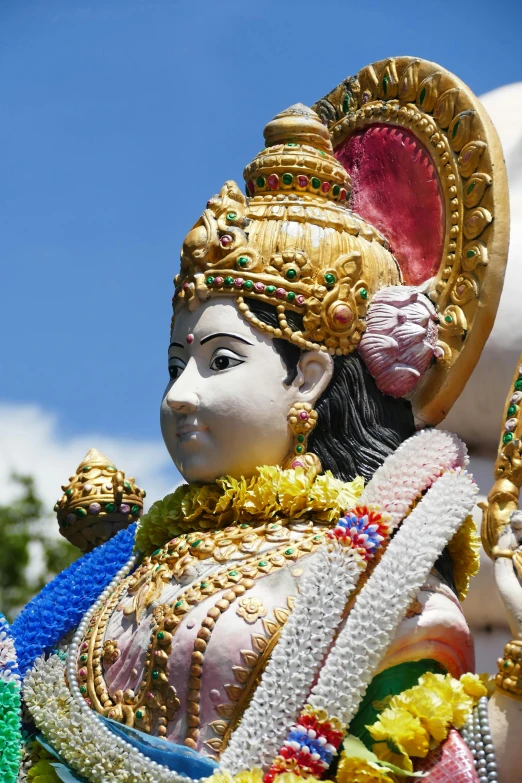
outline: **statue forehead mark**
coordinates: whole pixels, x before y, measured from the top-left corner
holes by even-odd
[[[191,344],[193,343],[194,339],[194,334],[190,333],[186,336],[186,343],[190,345]]]

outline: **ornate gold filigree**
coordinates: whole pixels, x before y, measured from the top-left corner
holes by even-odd
[[[521,413],[522,401],[522,356],[521,354],[505,404],[503,427],[494,472],[495,482],[488,496],[487,502],[480,503],[483,513],[481,536],[484,549],[489,557],[501,556],[503,552],[495,552],[500,535],[509,523],[512,513],[518,509],[520,490],[522,483],[522,417]],[[514,565],[522,579],[522,566],[520,554],[513,552]]]
[[[509,223],[507,183],[501,148],[496,133],[480,103],[467,86],[453,75],[436,64],[410,57],[397,57],[369,65],[353,77],[343,82],[313,106],[329,129],[335,149],[352,134],[375,123],[404,127],[414,134],[428,152],[437,170],[440,189],[445,201],[445,240],[438,273],[427,283],[426,292],[436,305],[440,315],[439,343],[440,357],[416,389],[412,400],[417,419],[428,424],[436,424],[445,417],[464,386],[479,356],[492,324],[500,295],[507,254]]]
[[[503,658],[499,658],[497,663],[498,667],[498,672],[495,678],[495,684],[498,690],[514,698],[522,700],[522,641],[518,640],[510,641],[505,647]]]
[[[185,304],[192,309],[214,294],[236,296],[240,311],[255,327],[279,337],[283,336],[303,348],[327,351],[334,355],[348,354],[356,347],[364,330],[367,304],[371,295],[383,285],[400,283],[400,273],[379,232],[347,209],[345,203],[349,194],[350,178],[343,166],[336,161],[328,133],[314,112],[299,103],[276,117],[265,128],[266,147],[244,171],[250,198],[245,198],[234,181],[226,182],[220,193],[209,201],[203,215],[186,237],[182,248],[180,273],[175,279],[174,307]],[[248,304],[253,299],[277,305],[279,327],[270,326],[259,320]],[[294,332],[287,323],[285,310],[293,310],[303,315],[303,329]]]

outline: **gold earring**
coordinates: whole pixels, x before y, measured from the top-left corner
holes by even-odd
[[[318,414],[309,403],[304,403],[298,402],[293,405],[288,414],[288,425],[294,439],[294,443],[292,451],[288,454],[283,463],[283,469],[302,467],[306,470],[314,470],[316,474],[322,472],[322,467],[319,459],[315,454],[307,452],[307,444],[308,438],[318,421]]]

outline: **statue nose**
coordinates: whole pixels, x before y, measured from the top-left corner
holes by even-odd
[[[170,409],[177,413],[182,414],[193,413],[199,408],[199,399],[196,394],[191,392],[181,393],[176,393],[174,385],[168,394],[166,402]]]

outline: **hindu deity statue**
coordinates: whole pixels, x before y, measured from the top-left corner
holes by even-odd
[[[499,142],[483,107],[463,83],[439,66],[406,56],[369,65],[310,108],[296,103],[265,126],[265,146],[245,170],[246,193],[231,180],[212,198],[182,244],[180,272],[176,275],[168,359],[170,378],[161,403],[161,426],[165,445],[186,483],[140,516],[144,495],[98,452],[88,454],[57,504],[59,518],[90,550],[44,589],[2,633],[11,699],[22,701],[24,752],[7,744],[4,780],[119,782],[297,783],[316,780],[389,783],[422,777],[431,782],[514,781],[522,760],[515,734],[522,729],[522,632],[519,487],[522,375],[517,374],[510,397],[495,488],[486,507],[485,546],[497,561],[499,588],[511,618],[514,636],[495,682],[474,674],[473,642],[460,605],[478,565],[479,540],[471,515],[478,489],[467,471],[466,448],[456,437],[438,428],[469,377],[494,320],[507,253],[507,186]],[[119,528],[93,528],[116,513]],[[10,711],[13,737],[20,728],[16,712]]]

